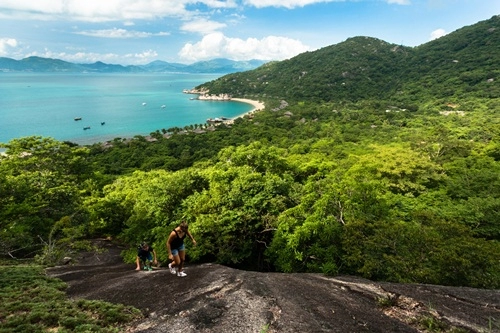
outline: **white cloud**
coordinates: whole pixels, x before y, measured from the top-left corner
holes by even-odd
[[[191,0],[88,0],[84,1],[80,0],[46,0],[24,1],[0,0],[0,17],[12,19],[32,19],[51,20],[58,19],[97,22],[123,20],[128,21],[135,19],[152,19],[160,17],[167,17],[172,16],[183,17],[189,14],[185,7]],[[219,2],[226,3],[231,3],[232,1],[206,1],[207,5],[220,6]]]
[[[269,60],[281,60],[290,58],[300,53],[307,51],[309,47],[296,40],[284,37],[269,36],[259,40],[254,38],[243,39],[226,37],[221,32],[205,35],[202,40],[194,44],[189,43],[184,46],[179,53],[181,60],[186,63],[197,61],[220,57],[235,60],[248,60],[252,59]]]
[[[139,19],[150,20],[158,18],[173,17],[180,17],[185,18],[193,15],[186,6],[203,5],[210,9],[237,8],[236,0],[124,0],[34,0],[30,1],[26,0],[15,1],[11,0],[0,0],[0,18],[13,19],[21,19],[26,20],[30,19],[43,20],[71,20],[91,22],[97,22],[116,21],[123,20],[128,22]]]
[[[135,64],[146,64],[152,61],[157,59],[158,55],[159,54],[155,51],[151,50],[148,50],[141,53],[128,54],[124,57]]]
[[[195,2],[201,3],[211,8],[236,8],[237,4],[235,0],[225,0],[227,1],[221,0],[201,0],[197,1],[184,1],[192,3]]]
[[[166,36],[170,34],[166,32],[152,33],[135,31],[131,31],[123,29],[113,28],[114,29],[94,30],[77,32],[77,34],[94,37],[105,38],[117,38],[121,39],[132,38],[145,38],[153,36]]]
[[[409,0],[387,0],[387,3],[390,4],[406,5],[410,5],[411,3],[411,1]]]
[[[317,3],[338,2],[344,2],[349,0],[244,0],[244,4],[258,8],[271,7],[284,7],[290,9],[300,7],[304,7],[308,5],[312,5]],[[392,4],[407,5],[411,4],[411,0],[385,0],[388,4]],[[357,0],[350,0],[355,1]]]
[[[0,38],[0,56],[7,56],[12,48],[16,48],[18,45],[18,43],[16,39],[8,38]]]
[[[343,2],[346,0],[244,0],[244,4],[256,7],[256,8],[273,7],[283,7],[291,9],[298,7],[302,7],[313,4],[317,3],[336,2]]]
[[[180,30],[191,32],[200,33],[204,35],[214,32],[227,26],[226,25],[226,24],[208,20],[206,19],[198,19],[193,21],[186,23],[181,26]]]
[[[437,30],[432,31],[430,35],[430,40],[433,40],[441,37],[447,34],[447,32],[443,29],[435,29]]]

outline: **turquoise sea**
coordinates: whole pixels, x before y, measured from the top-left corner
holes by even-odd
[[[221,76],[212,74],[151,74],[135,73],[131,74],[61,73],[0,73],[0,142],[6,143],[12,139],[34,135],[47,136],[63,141],[67,140],[80,144],[88,144],[110,140],[118,137],[125,138],[137,135],[148,135],[152,132],[173,127],[183,127],[187,125],[205,123],[208,118],[224,117],[233,118],[250,111],[253,107],[249,104],[232,101],[204,101],[193,99],[196,95],[184,94],[183,90],[188,89]],[[75,117],[82,120],[75,121]]]

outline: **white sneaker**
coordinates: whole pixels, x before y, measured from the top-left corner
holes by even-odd
[[[181,272],[177,272],[177,276],[180,277],[184,277],[188,275],[182,271]]]
[[[171,266],[173,265],[171,264],[170,262],[168,266],[170,270],[171,275],[172,274],[176,274],[177,272],[176,273],[176,268]]]

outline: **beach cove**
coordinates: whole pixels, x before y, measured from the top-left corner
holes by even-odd
[[[234,98],[224,103],[213,100],[191,99],[182,92],[187,88],[218,78],[213,74],[139,74],[29,73],[0,73],[0,96],[0,142],[6,143],[15,138],[36,135],[54,138],[63,141],[69,141],[80,144],[89,144],[108,141],[118,138],[130,138],[138,135],[147,136],[156,131],[161,131],[176,127],[181,128],[197,124],[206,124],[206,119],[222,117],[232,120],[265,108],[261,102],[244,99]]]

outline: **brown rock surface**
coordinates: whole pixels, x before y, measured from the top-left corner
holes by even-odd
[[[327,277],[320,274],[289,274],[242,271],[215,264],[192,265],[188,263],[186,270],[187,276],[183,278],[172,275],[167,268],[159,268],[150,272],[134,270],[135,265],[124,264],[119,255],[123,249],[104,240],[101,244],[107,248],[107,252],[102,254],[85,253],[81,255],[76,265],[55,267],[47,270],[50,276],[57,277],[68,283],[68,296],[74,298],[97,299],[134,306],[142,310],[146,318],[132,325],[129,332],[218,332],[223,333],[292,332],[428,332],[442,324],[441,333],[454,327],[456,332],[500,332],[500,292],[496,290],[487,290],[416,284],[403,284],[376,282],[350,276]]]

